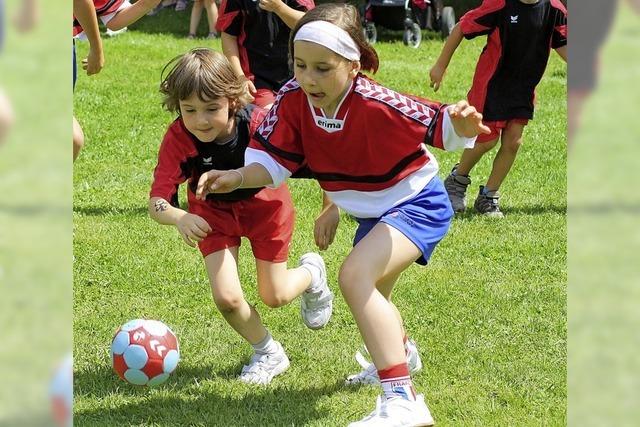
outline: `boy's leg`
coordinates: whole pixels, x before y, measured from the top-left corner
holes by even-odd
[[[198,27],[202,13],[203,7],[203,0],[195,0],[192,7],[190,18],[189,35],[190,39],[196,36]]]
[[[468,176],[473,168],[475,166],[485,153],[493,149],[499,140],[495,139],[490,141],[481,143],[476,143],[474,147],[470,149],[465,149],[462,154],[459,162],[456,168],[456,170],[459,175]]]
[[[375,285],[383,278],[397,276],[422,255],[421,251],[401,232],[385,223],[379,223],[363,238],[357,243],[343,264],[339,276],[340,288],[353,314],[363,339],[371,355],[379,376],[384,393],[382,408],[352,426],[381,425],[385,421],[391,421],[405,425],[433,425],[433,420],[421,396],[416,396],[410,377],[403,342],[402,328],[393,306]]]
[[[251,344],[257,344],[267,336],[267,331],[263,325],[259,315],[253,306],[249,305],[244,297],[237,271],[237,258],[238,248],[235,247],[215,252],[205,257],[205,264],[211,285],[214,302],[221,313],[230,326]]]
[[[500,147],[494,159],[492,170],[488,180],[486,186],[489,191],[497,191],[509,172],[515,160],[518,151],[523,141],[522,137],[525,124],[514,121],[510,121],[502,132],[501,143]]]

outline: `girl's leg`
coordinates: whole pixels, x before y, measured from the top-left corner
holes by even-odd
[[[203,0],[204,7],[206,11],[209,27],[209,36],[215,35],[216,31],[215,27],[218,17],[218,11],[217,6],[214,0]]]
[[[255,308],[248,304],[244,297],[237,271],[237,260],[238,248],[234,247],[216,252],[205,257],[205,263],[211,286],[215,304],[229,325],[251,344],[257,344],[267,337],[267,332]]]
[[[195,0],[192,7],[190,19],[189,37],[196,37],[198,27],[202,13],[203,7],[203,0]]]
[[[487,191],[497,191],[509,172],[515,160],[518,151],[523,141],[522,137],[525,124],[510,121],[502,133],[501,144],[494,160],[492,170],[486,185]]]
[[[361,334],[376,367],[379,371],[406,362],[403,344],[403,331],[394,307],[375,285],[386,277],[396,277],[416,260],[421,254],[418,248],[406,237],[396,229],[384,223],[379,223],[355,246],[341,267],[339,278],[340,288],[353,314]],[[393,281],[385,291],[390,295]]]

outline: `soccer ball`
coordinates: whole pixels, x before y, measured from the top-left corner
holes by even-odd
[[[69,353],[56,369],[53,377],[49,385],[49,394],[51,405],[51,414],[56,425],[60,427],[72,427],[73,423],[72,407],[73,405],[73,362],[72,355]]]
[[[113,367],[118,376],[131,384],[143,386],[156,386],[164,383],[175,369],[179,360],[179,345],[176,337],[169,327],[158,320],[136,319],[128,322],[120,327],[115,334],[111,346],[111,355]]]

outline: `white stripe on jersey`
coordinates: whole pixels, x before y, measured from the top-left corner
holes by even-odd
[[[403,179],[391,187],[383,190],[367,192],[352,190],[347,190],[331,192],[327,191],[326,193],[335,204],[346,212],[358,218],[377,218],[381,216],[390,209],[416,196],[437,174],[439,168],[436,159],[430,155],[430,161],[421,168]]]

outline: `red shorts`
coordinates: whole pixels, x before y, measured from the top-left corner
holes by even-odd
[[[489,142],[495,140],[499,138],[503,129],[507,127],[509,123],[514,123],[521,124],[527,126],[529,119],[512,119],[508,120],[500,121],[482,122],[491,129],[491,134],[479,134],[477,138],[476,142],[480,143],[484,143]]]
[[[201,253],[205,257],[212,253],[228,248],[240,246],[241,237],[247,237],[251,244],[255,258],[271,262],[282,262],[287,261],[292,234],[295,216],[290,194],[286,185],[282,185],[276,189],[265,188],[251,198],[233,202],[211,201],[203,202],[190,199],[189,211],[204,218],[213,230],[208,236],[198,244]]]
[[[264,108],[269,107],[275,102],[276,94],[272,91],[268,89],[257,89],[257,93],[254,96],[255,100],[253,102],[256,106]]]

